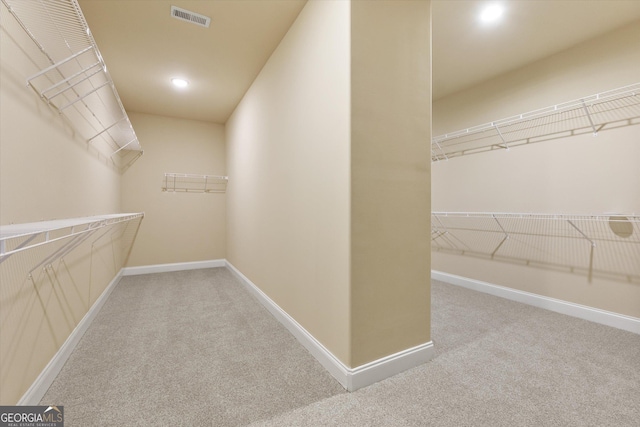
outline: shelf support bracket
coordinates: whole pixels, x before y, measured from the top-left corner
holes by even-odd
[[[595,247],[596,245],[594,241],[592,240],[582,231],[570,220],[567,220],[567,222],[587,240],[591,243],[591,245]]]
[[[507,238],[509,237],[509,235],[498,220],[495,215],[492,215],[492,216],[500,228]]]
[[[93,45],[86,48],[48,67],[42,70],[36,74],[26,80],[30,86],[32,80],[41,76],[54,69],[56,69],[61,65],[80,56],[88,51],[93,50]]]
[[[435,233],[435,237],[431,237],[433,238],[430,240],[434,241],[443,235],[447,233],[443,231],[441,231],[436,229],[434,235]]]
[[[101,135],[102,133],[106,132],[110,129],[115,126],[119,123],[127,118],[125,115],[118,120],[112,124],[105,128],[101,131],[87,140],[90,142],[94,139]]]
[[[137,140],[137,138],[134,138],[126,144],[121,147],[117,150],[110,155],[112,156],[116,154],[127,147],[128,146]]]
[[[567,222],[587,240],[591,243],[590,254],[589,264],[588,277],[588,282],[591,283],[592,279],[593,265],[594,251],[596,244],[593,240],[592,240],[574,224],[571,220],[567,220]]]
[[[491,256],[493,258],[495,254],[500,248],[503,245],[505,241],[509,239],[509,235],[494,214],[493,216],[492,214],[493,219],[495,220],[499,227],[505,235],[501,242],[500,242],[492,253]]]
[[[501,139],[504,145],[503,149],[504,148],[509,151],[509,147],[506,141],[497,125],[494,123],[492,123],[497,132]]]
[[[448,230],[447,228],[442,222],[438,216],[434,215],[433,217],[435,218],[440,225],[443,231],[441,235],[443,239],[450,243],[457,250],[457,246],[449,239],[447,239],[445,235],[448,235],[459,242],[469,250],[471,250],[471,248],[467,245],[460,239]]]
[[[54,88],[54,86],[51,87],[42,92],[41,96],[49,102],[54,98],[63,93],[73,88],[83,82],[89,79],[103,70],[98,68],[97,70],[90,74],[85,76],[84,78],[72,84],[67,87],[62,89],[50,96],[45,96],[44,93]],[[79,74],[85,73],[91,69],[91,66],[89,68],[82,70]],[[75,77],[75,75],[61,82],[60,83],[66,82]],[[58,87],[58,84],[54,85]]]
[[[449,160],[448,157],[442,148],[440,144],[437,140],[434,140],[434,141],[436,144],[441,153],[447,161]]]
[[[455,244],[448,236],[450,236],[458,240],[455,236],[448,231],[446,231],[441,234],[442,240],[443,240],[453,247],[454,249],[459,250],[457,246]]]
[[[584,100],[581,100],[582,105],[584,110],[586,114],[593,131],[593,136],[597,136],[597,132],[598,133],[596,129],[591,116]]]
[[[62,80],[39,93],[41,97],[45,97],[45,93],[46,93],[66,83],[68,83],[77,77],[96,67],[101,65],[100,62],[96,62],[88,67],[83,69],[82,70],[63,80]],[[71,88],[79,83],[85,79],[71,85],[71,84],[68,85],[70,86],[48,98],[52,98],[56,96],[60,93]],[[96,73],[89,75],[90,78],[92,76]],[[98,72],[99,72],[103,69],[99,69]]]
[[[493,252],[491,254],[491,258],[493,259],[495,255],[500,248],[504,243],[504,242],[508,240],[510,238],[507,236],[505,236],[497,246]]]

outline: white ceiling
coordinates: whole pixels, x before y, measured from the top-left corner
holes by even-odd
[[[520,0],[498,1],[466,0],[433,0],[432,4],[433,98],[437,99],[559,52],[575,45],[636,21],[640,24],[640,0]],[[502,21],[494,25],[483,25],[477,18],[484,5],[501,3],[505,10]]]
[[[78,0],[81,8],[109,70],[126,110],[221,123],[225,122],[296,18],[306,0],[171,0]],[[171,5],[211,17],[210,28],[205,28],[172,18],[170,14]],[[170,85],[171,77],[185,76],[191,82],[188,90],[178,91]]]
[[[102,0],[78,0],[111,74],[126,109],[132,111],[224,123],[304,6],[306,0],[130,0],[124,1]],[[477,18],[480,8],[491,1],[471,0],[432,0],[433,41],[433,98],[437,99],[540,59],[635,21],[640,25],[640,0],[513,0],[500,2],[505,6],[504,21],[491,26],[481,26]],[[212,17],[211,27],[207,29],[169,17],[171,4]],[[187,90],[178,91],[169,85],[170,78],[183,75],[192,83]]]

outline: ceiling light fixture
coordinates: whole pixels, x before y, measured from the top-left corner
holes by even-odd
[[[179,88],[184,88],[188,86],[189,84],[190,83],[186,80],[181,78],[172,78],[172,81],[173,85]]]
[[[502,16],[504,12],[504,8],[498,4],[491,4],[483,9],[480,15],[480,20],[484,23],[488,23],[486,24],[497,22]]]

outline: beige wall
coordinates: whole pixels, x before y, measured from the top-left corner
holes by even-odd
[[[225,160],[224,126],[206,122],[135,113],[128,113],[145,153],[122,176],[122,209],[129,212],[145,211],[145,215],[127,266],[135,266],[211,260],[225,258],[225,236],[226,193],[162,192],[164,172],[210,175],[226,175]]]
[[[637,48],[640,38],[640,22],[636,22],[618,30],[578,45],[574,47],[460,92],[434,101],[433,108],[433,132],[434,136],[564,102],[638,82],[638,72],[634,65],[638,62]]]
[[[430,338],[430,251],[428,242],[430,209],[430,152],[429,148],[431,107],[430,18],[430,1],[396,1],[358,2],[351,2],[351,48],[352,52],[351,71],[351,242],[352,366],[358,366],[385,356],[428,342]]]
[[[227,123],[228,208],[227,259],[341,360],[349,360],[349,112],[349,2],[313,2],[306,5]]]
[[[640,213],[640,169],[637,164],[640,157],[640,125],[599,132],[597,137],[588,134],[539,143],[513,149],[470,155],[434,164],[432,170],[433,183],[432,202],[434,211],[519,212],[598,214],[614,212]],[[611,33],[467,90],[434,102],[434,136],[635,83],[640,80],[640,57],[637,52],[640,39],[640,22]],[[591,284],[585,275],[555,272],[545,269],[518,266],[434,252],[432,258],[434,269],[633,316],[640,317],[640,287],[636,284],[594,278]]]
[[[25,83],[27,78],[49,64],[3,6],[0,6],[2,23],[0,44],[0,225],[54,219],[87,216],[120,212],[120,175],[98,156],[61,116],[47,107]],[[60,246],[51,244],[10,257],[0,266],[0,405],[15,404],[43,369],[121,267],[126,253],[120,251],[120,228],[100,239],[94,237],[62,259],[54,262],[47,268],[33,268]]]
[[[429,341],[429,245],[414,236],[427,235],[429,219],[429,163],[430,109],[430,35],[429,2],[311,2],[307,4],[226,125],[229,175],[227,259],[344,363],[352,367]]]

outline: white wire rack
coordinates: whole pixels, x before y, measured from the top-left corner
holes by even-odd
[[[126,213],[47,221],[0,226],[0,265],[15,254],[54,243],[58,243],[59,248],[40,263],[41,266],[63,257],[95,233],[101,229],[121,223],[128,222],[136,219],[140,220],[144,217],[144,213]]]
[[[640,124],[640,83],[631,85],[560,104],[525,113],[432,138],[431,146],[432,162],[446,160],[464,155],[495,150],[508,149],[512,147],[592,132],[595,136],[599,131],[625,126]]]
[[[102,57],[88,27],[77,0],[1,0],[9,12],[33,41],[50,65],[34,75],[27,78],[27,83],[41,99],[67,118],[81,135],[121,169],[135,161],[142,153],[142,149]]]
[[[433,250],[537,267],[587,275],[590,281],[592,277],[601,277],[629,282],[640,283],[640,215],[579,215],[519,213],[432,212],[431,223],[431,241]]]
[[[60,347],[103,293],[125,265],[129,257],[144,215],[140,212],[0,226],[0,322],[2,329],[0,380],[1,384],[29,384],[46,364],[24,359],[39,351],[54,351]],[[44,339],[46,343],[44,347],[36,345]]]
[[[174,173],[165,173],[162,185],[162,191],[171,192],[183,192],[206,193],[222,193],[226,191],[226,187],[228,180],[228,176],[205,175]]]

